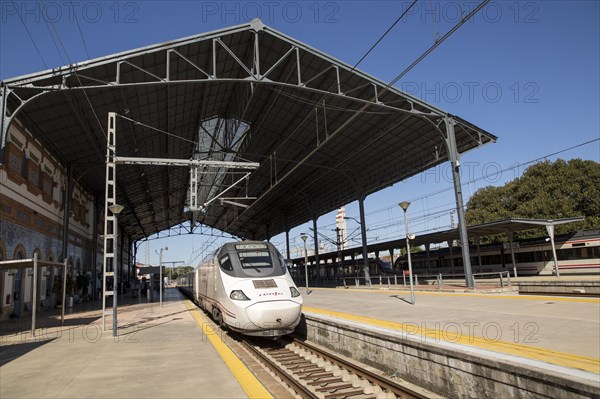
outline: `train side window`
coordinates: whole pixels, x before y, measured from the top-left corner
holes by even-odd
[[[221,268],[228,271],[233,271],[233,266],[230,259],[228,255],[224,255],[226,256],[221,257],[219,261],[220,263]]]

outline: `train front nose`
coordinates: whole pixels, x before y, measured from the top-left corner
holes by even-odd
[[[259,302],[250,306],[246,309],[247,315],[249,320],[258,327],[266,329],[273,328],[280,328],[287,329],[294,328],[299,322],[301,311],[301,305],[295,302],[282,300],[284,301],[279,301]]]

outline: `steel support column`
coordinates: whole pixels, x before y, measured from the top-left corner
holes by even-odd
[[[317,221],[318,217],[314,217],[313,220],[314,243],[314,251],[315,269],[314,269],[316,274],[315,277],[315,285],[317,285],[320,277],[320,273],[319,252],[318,238]]]
[[[130,283],[130,287],[134,287],[134,275],[132,267],[133,266],[132,264],[134,259],[137,259],[137,255],[138,247],[135,242],[131,242],[130,249],[130,253],[133,252],[133,256],[130,256],[129,266],[128,271],[128,280]],[[131,248],[133,248],[133,251],[131,251]],[[173,264],[172,267],[174,266]]]
[[[290,252],[290,244],[289,233],[289,229],[286,229],[285,233],[286,239],[286,254],[287,258],[285,259],[291,259]]]
[[[360,219],[361,223],[360,223],[362,243],[363,267],[365,282],[366,286],[371,286],[371,282],[369,270],[368,259],[367,239],[366,232],[366,225],[364,205],[364,196],[361,195],[358,200],[359,204]]]
[[[472,272],[468,237],[465,216],[460,174],[460,156],[457,147],[454,127],[455,123],[454,119],[450,117],[445,117],[446,135],[446,140],[448,152],[448,156],[451,164],[455,195],[459,224],[459,229],[461,244],[465,278],[467,288],[474,289],[474,280]]]
[[[0,140],[1,138],[0,147],[1,149],[5,149],[8,135],[8,121],[6,116],[6,112],[8,96],[8,88],[5,84],[1,86],[2,92],[0,96]]]
[[[118,267],[119,265],[118,275],[120,280],[118,283],[117,292],[118,296],[119,292],[122,294],[124,293],[122,289],[124,285],[124,269],[123,260],[124,256],[125,236],[125,232],[121,232],[118,237],[120,241],[118,249]],[[119,226],[114,226],[117,227]]]
[[[32,293],[32,320],[31,333],[33,337],[35,337],[36,323],[36,316],[38,304],[38,298],[37,300],[38,292],[38,255],[37,250],[34,254],[33,263],[33,279],[32,284],[33,282]]]
[[[511,256],[511,260],[513,268],[514,278],[518,277],[517,272],[516,261],[514,251],[514,241],[513,239],[514,235],[512,231],[511,230],[508,234],[510,248]]]
[[[546,228],[550,239],[552,250],[553,256],[554,270],[556,274],[557,277],[560,277],[560,273],[558,265],[556,250],[554,238],[554,225],[548,224],[547,223]]]
[[[430,249],[431,243],[427,242],[429,243],[425,243],[426,255],[427,269],[427,273],[430,274],[431,274],[431,264],[430,253]]]
[[[479,236],[476,237],[477,254],[478,260],[479,272],[482,273],[482,262],[480,248],[481,241],[481,237]]]

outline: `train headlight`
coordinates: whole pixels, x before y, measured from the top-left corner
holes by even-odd
[[[233,300],[251,300],[240,290],[235,290],[230,293],[230,298]]]
[[[297,297],[300,296],[300,292],[294,287],[290,287],[291,296],[293,297]]]

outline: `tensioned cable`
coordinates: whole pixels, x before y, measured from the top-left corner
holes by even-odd
[[[174,134],[141,122],[132,119],[123,115],[117,114],[116,115],[121,118],[129,121],[135,124],[136,125],[142,126],[147,128],[177,139],[187,142],[191,144],[197,145],[200,144],[196,141],[182,137],[178,136]]]
[[[74,75],[78,81],[86,99],[100,128],[103,135],[107,138],[106,132],[94,108],[82,82],[77,72],[76,68],[73,68]],[[51,20],[50,25],[54,31],[56,35],[58,40],[61,45],[70,65],[73,64],[63,43],[59,35],[53,22]],[[39,0],[44,7],[45,8],[44,0]]]
[[[75,12],[73,12],[80,36],[82,40],[85,51],[88,58],[89,60],[91,57],[88,50],[86,42],[84,38],[80,24],[78,20],[77,13]],[[71,6],[73,10],[75,9],[73,4],[72,0],[69,0],[71,4]]]
[[[442,37],[438,40],[427,50],[410,65],[403,71],[391,82],[385,87],[388,89],[404,76],[432,52],[441,44],[473,16],[487,4],[491,1],[489,0],[484,0],[474,9],[459,22]]]
[[[413,2],[400,16],[392,25],[380,38],[350,70],[351,74],[364,59],[375,47],[391,30],[397,23],[400,20],[410,11],[415,4],[416,4],[417,0],[414,0]],[[298,124],[290,134],[289,136],[282,141],[274,151],[275,154],[281,146],[286,143],[288,139],[294,135],[294,134],[300,127],[303,123],[304,124],[313,114],[311,110]],[[321,96],[321,98],[313,104],[309,102],[307,105],[317,106],[317,105],[321,106],[321,104],[325,98],[329,95],[329,93]],[[366,107],[361,108],[363,109],[356,110],[354,115],[350,117],[350,121],[354,119],[357,115],[363,112]],[[330,92],[336,84],[332,83],[327,91]],[[375,97],[371,101],[375,100]]]
[[[200,144],[196,141],[178,136],[177,135],[147,124],[143,122],[137,121],[126,116],[120,114],[116,114],[118,117],[129,121],[136,125],[145,127],[149,129],[157,132],[162,133],[170,137],[184,141],[196,145]],[[245,162],[250,162],[250,160],[240,157],[237,158]],[[223,153],[223,151],[214,151],[219,153]]]
[[[482,176],[477,178],[472,179],[464,183],[461,183],[461,187],[462,186],[476,182],[480,180],[488,178],[501,173],[516,169],[517,168],[532,164],[554,156],[592,143],[600,140],[600,138],[596,138],[579,144],[539,157],[535,159],[506,168],[499,171],[495,171]],[[450,187],[422,196],[411,199],[410,201],[416,201],[422,199],[427,196],[439,194],[453,189],[453,187]]]
[[[18,15],[19,15],[20,20],[25,28],[36,50],[36,51],[40,58],[46,69],[48,69],[48,66],[44,60],[39,49],[32,36],[22,17],[19,9],[14,0],[11,0],[12,3],[16,10]]]
[[[600,140],[600,138],[594,139],[585,142],[541,157],[503,169],[499,171],[495,171],[482,176],[478,178],[472,179],[460,185],[463,186],[491,177],[495,175],[519,168],[524,166],[529,165],[562,153]],[[455,187],[448,187],[443,189],[428,193],[421,196],[410,199],[410,202],[414,202],[420,200],[453,190]],[[381,209],[375,210],[367,214],[367,216],[386,211],[390,209],[394,209],[398,206],[394,204]],[[466,209],[466,204],[462,208]]]
[[[63,65],[66,63],[53,35],[49,25],[48,23],[49,17],[48,19],[47,11],[44,16],[43,12],[42,17],[46,26],[48,30],[48,32],[53,42],[55,48],[60,58]],[[41,11],[46,11],[44,6],[43,7],[39,0],[37,0],[37,4],[39,5]]]
[[[443,37],[427,50],[414,62],[389,83],[376,95],[372,97],[370,101],[363,105],[360,109],[356,111],[331,134],[331,137],[346,127],[371,105],[380,96],[389,91],[392,86],[418,64],[422,60],[441,44],[484,7],[491,0],[484,0],[475,8],[443,36]],[[309,112],[305,117],[298,125],[294,131],[302,125],[313,112]],[[323,95],[319,101],[314,104],[316,106],[324,99],[326,95]],[[409,10],[407,9],[403,15]],[[334,85],[332,83],[331,89]]]
[[[535,159],[514,165],[510,167],[484,175],[461,184],[461,186],[467,185],[493,176],[505,172],[512,170],[535,163],[560,154],[595,142],[600,141],[600,138],[595,138],[579,144],[574,145],[558,151],[538,157]],[[421,196],[410,199],[410,202],[413,202],[449,191],[453,190],[454,187],[448,187],[443,189],[428,193]],[[392,209],[395,209],[398,205],[394,204],[368,213],[367,212],[366,216],[372,215]],[[420,212],[415,216],[408,219],[411,221],[420,220],[430,216],[430,215]],[[452,207],[431,213],[434,216],[456,208]],[[450,205],[453,203],[447,203],[431,208],[434,209]],[[321,226],[321,228],[325,228],[335,225],[332,223],[327,225]],[[387,226],[393,226],[395,223],[391,223]],[[379,229],[387,227],[382,225]],[[466,209],[466,204],[462,207]]]
[[[408,12],[415,5],[418,0],[414,0],[410,6],[401,14],[391,26],[387,29],[385,33],[380,36],[380,37],[352,68],[350,72],[351,72],[357,68],[358,66],[372,51],[387,35],[396,25]]]

